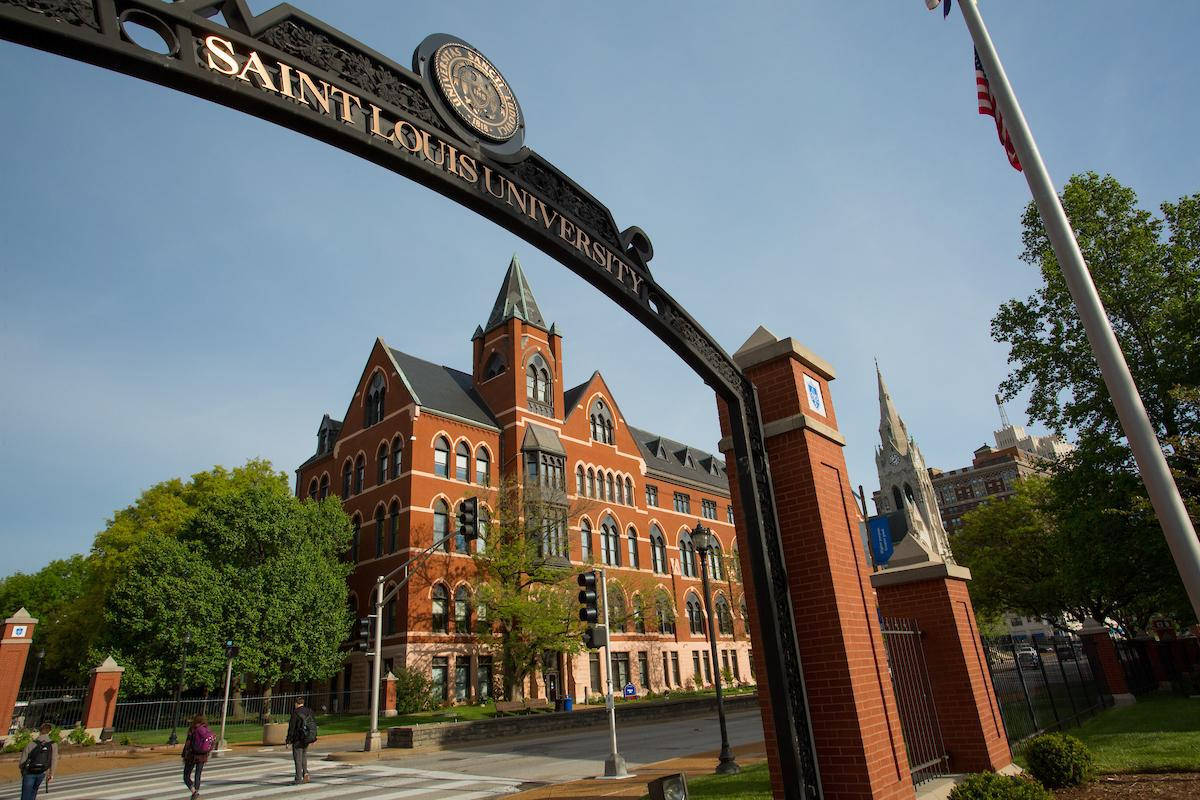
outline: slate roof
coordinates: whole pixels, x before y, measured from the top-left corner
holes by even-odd
[[[539,309],[530,286],[524,274],[517,256],[514,254],[494,305],[484,329],[489,330],[509,319],[514,317],[546,330],[547,325]]]
[[[472,376],[464,372],[423,360],[389,347],[389,352],[400,371],[402,378],[413,394],[417,405],[430,410],[445,412],[482,426],[498,429],[498,424],[480,397],[472,388]]]
[[[728,484],[724,461],[711,454],[647,431],[628,426],[629,431],[636,441],[649,470],[660,472],[671,476],[710,485],[727,493]],[[697,465],[694,469],[686,466],[686,455],[689,451]],[[708,470],[709,463],[715,463],[717,474],[713,475]],[[658,458],[660,443],[665,453],[666,459]]]
[[[526,424],[526,432],[522,442],[522,450],[531,449],[554,453],[563,456],[567,455],[557,432],[552,429],[531,422]]]
[[[587,386],[591,381],[590,377],[588,380],[575,387],[564,390],[564,415],[569,415],[574,409]]]

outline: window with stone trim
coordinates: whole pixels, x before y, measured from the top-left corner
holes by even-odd
[[[684,493],[676,492],[674,495],[674,509],[676,512],[685,514],[690,513],[690,495]]]
[[[652,525],[650,529],[650,541],[652,561],[652,569],[654,573],[665,574],[667,571],[667,562],[665,538],[657,525]]]
[[[393,440],[392,444],[391,461],[391,475],[392,479],[396,479],[400,477],[402,468],[402,460],[403,446],[401,436],[396,436]]]
[[[645,487],[646,503],[647,506],[654,507],[658,507],[658,487],[656,486],[647,484]]]
[[[470,475],[469,471],[470,463],[470,447],[465,441],[461,441],[456,445],[455,452],[455,479],[459,481],[468,482]]]
[[[715,501],[706,499],[702,499],[702,517],[713,520],[717,519],[717,506]]]
[[[438,437],[435,442],[434,451],[434,471],[436,476],[445,478],[449,476],[449,458],[450,448],[449,441],[444,437]]]
[[[374,425],[383,419],[385,412],[385,401],[386,385],[383,373],[376,371],[373,376],[369,385],[364,413],[364,428]]]
[[[431,624],[434,632],[444,633],[448,632],[449,620],[449,594],[445,584],[437,583],[432,588]]]

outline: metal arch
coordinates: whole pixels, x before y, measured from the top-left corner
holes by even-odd
[[[473,137],[446,111],[426,78],[285,3],[255,17],[241,0],[0,0],[0,38],[141,78],[271,121],[363,158],[417,182],[479,213],[546,253],[607,295],[670,347],[727,403],[759,621],[775,732],[787,798],[812,800],[822,795],[761,419],[755,388],[723,349],[653,278],[647,265],[654,253],[649,237],[637,226],[618,230],[609,209],[531,149],[495,148]],[[325,89],[325,107],[282,90],[281,69],[286,65]],[[219,36],[238,61],[234,73],[212,68],[204,57],[204,39]],[[139,25],[163,38],[165,55],[140,47],[123,32],[123,25]],[[470,159],[475,170],[447,168],[448,150],[440,149],[442,164],[421,152],[422,135],[427,148],[433,143]],[[243,71],[250,53],[258,53],[268,77]],[[331,92],[343,92],[343,114],[329,108]],[[394,139],[380,135],[380,119],[394,126]],[[415,135],[417,151],[400,143],[403,122],[410,143]],[[229,27],[212,20],[219,11]],[[352,110],[345,93],[358,102]],[[272,75],[279,85],[268,91]]]

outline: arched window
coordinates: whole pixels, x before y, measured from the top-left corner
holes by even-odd
[[[381,557],[384,553],[385,514],[384,508],[381,506],[376,509],[375,516],[375,558]]]
[[[679,537],[680,567],[682,575],[686,577],[697,577],[697,566],[695,549],[690,536],[687,532],[682,532]]]
[[[384,615],[384,623],[383,631],[384,635],[393,635],[396,631],[397,608],[396,597],[394,596],[384,604],[383,617]],[[389,584],[388,591],[395,587]]]
[[[449,511],[447,503],[443,500],[439,500],[434,504],[433,523],[433,542],[438,543],[446,536],[449,529]],[[448,539],[440,546],[446,552],[450,552],[450,543]]]
[[[450,448],[448,440],[443,437],[439,437],[435,442],[434,454],[435,468],[435,475],[442,477],[449,477],[449,452]]]
[[[904,490],[905,496],[909,503],[915,505],[916,501],[912,487],[906,482],[904,485]]]
[[[650,531],[650,540],[652,560],[652,570],[656,573],[665,574],[667,571],[667,561],[665,540],[660,530],[656,525],[652,525]]]
[[[490,483],[490,458],[488,452],[483,446],[479,446],[475,452],[475,461],[476,483],[483,486],[488,486]]]
[[[388,524],[388,553],[395,553],[398,549],[400,514],[400,507],[398,501],[393,501],[390,506]]]
[[[607,499],[610,502],[615,502],[614,480],[611,473],[606,475]]]
[[[744,628],[748,633],[749,629],[748,608],[744,594],[740,599],[739,604],[739,612]]]
[[[587,495],[592,498],[596,497],[596,487],[595,474],[592,468],[589,468],[587,472],[588,490]]]
[[[432,604],[431,615],[433,631],[443,633],[448,632],[449,615],[448,608],[449,594],[444,584],[438,583],[432,588]]]
[[[580,560],[586,562],[592,560],[594,557],[592,538],[592,530],[590,524],[586,519],[582,519],[580,523],[581,541],[581,553]]]
[[[318,499],[323,500],[329,495],[330,481],[328,474],[323,474],[320,480]]]
[[[735,541],[732,547],[732,551],[728,561],[729,572],[733,580],[741,582],[740,561],[739,552]]]
[[[484,372],[484,379],[486,380],[501,374],[506,370],[506,364],[502,356],[497,352],[493,352],[486,364]]]
[[[655,603],[655,609],[658,626],[659,631],[664,634],[674,635],[676,633],[674,605],[671,598],[664,590],[660,589],[656,594]]]
[[[471,633],[471,607],[470,594],[468,589],[465,585],[461,585],[455,590],[454,601],[454,608],[455,630],[458,633]]]
[[[393,439],[391,457],[391,468],[392,472],[391,477],[394,479],[399,478],[402,470],[402,456],[403,448],[401,438],[398,436]]]
[[[601,538],[602,560],[603,564],[611,566],[620,566],[620,551],[619,532],[615,522],[611,517],[606,517],[601,526]]]
[[[535,354],[529,361],[526,378],[527,382],[527,399],[547,405],[551,405],[552,389],[549,367],[540,354]]]
[[[630,478],[626,477],[624,482],[625,486],[625,501],[627,505],[634,505],[634,499],[632,482]]]
[[[640,568],[640,561],[638,556],[637,535],[636,529],[631,525],[627,531],[627,544],[628,566],[635,569]]]
[[[645,613],[644,602],[640,594],[635,594],[632,602],[633,612],[632,610],[633,627],[635,632],[641,634],[646,634]]]
[[[352,537],[349,554],[351,562],[357,563],[359,559],[359,548],[362,520],[360,516],[356,513],[353,518],[352,523]]]
[[[583,496],[585,492],[585,477],[583,465],[578,465],[576,472],[576,494],[579,496]]]
[[[718,630],[721,635],[732,636],[734,632],[733,627],[733,618],[727,601],[724,595],[718,595],[716,601],[716,613]]]
[[[481,504],[478,508],[477,528],[478,536],[476,540],[476,552],[480,553],[484,552],[488,533],[488,528],[490,521],[490,517],[488,509]]]
[[[470,449],[465,441],[460,441],[457,445],[455,451],[455,478],[460,481],[469,481],[469,471]]]
[[[309,499],[316,500],[318,495],[318,482],[316,478],[313,478],[310,482],[308,495]]]
[[[384,377],[381,372],[376,372],[373,376],[368,389],[366,407],[364,411],[364,427],[368,427],[381,421],[384,416],[386,387]]]
[[[624,495],[624,482],[620,476],[616,476],[615,480],[616,494],[616,502],[619,504],[625,504]]]
[[[602,398],[597,398],[589,413],[591,428],[591,438],[596,441],[608,444],[614,444],[612,414]]]
[[[723,563],[722,552],[719,543],[715,543],[713,547],[709,550],[709,566],[710,577],[715,581],[719,581],[724,579],[723,572]]]
[[[388,444],[381,444],[378,452],[377,471],[377,484],[383,484],[388,478]]]
[[[627,629],[628,611],[623,591],[618,584],[614,582],[608,586],[608,613],[609,623],[613,632],[620,633],[625,633]]]
[[[342,478],[343,479],[342,492],[343,499],[347,498],[351,496],[352,477],[352,462],[348,459],[344,462]]]
[[[354,487],[354,493],[358,494],[362,492],[365,484],[365,458],[360,453],[355,460]]]
[[[693,635],[704,635],[704,623],[702,606],[694,594],[688,594],[686,604],[686,611],[689,623],[689,632]]]
[[[903,510],[904,506],[901,493],[899,487],[893,485],[892,492],[895,505],[895,510],[899,511]]]

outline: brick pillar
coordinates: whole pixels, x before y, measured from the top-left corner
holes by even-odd
[[[30,616],[23,606],[15,614],[4,621],[3,634],[0,640],[0,719],[4,720],[4,728],[0,730],[0,738],[7,733],[7,725],[12,716],[23,677],[28,655],[33,641],[33,636],[38,620]]]
[[[117,698],[124,668],[119,666],[110,655],[101,665],[92,669],[87,694],[84,701],[81,727],[100,740],[102,731],[113,726]]]
[[[1172,685],[1169,673],[1163,659],[1170,658],[1170,654],[1164,649],[1170,646],[1170,641],[1158,641],[1149,636],[1139,639],[1139,643],[1145,650],[1153,676],[1160,689],[1170,689]]]
[[[866,562],[858,530],[858,516],[851,491],[829,387],[834,369],[793,339],[778,339],[761,327],[733,357],[757,388],[782,540],[822,788],[826,800],[911,800],[914,792]],[[783,797],[768,691],[759,692],[774,797]],[[729,437],[728,408],[718,400],[724,437],[719,446],[725,454],[736,515],[743,509]],[[757,676],[766,677],[762,640],[752,587],[746,586]],[[743,576],[750,583],[749,545],[739,542]],[[739,539],[745,528],[739,519]]]
[[[398,715],[397,706],[397,678],[390,670],[383,679],[383,717],[394,717]]]
[[[970,570],[959,565],[931,562],[884,570],[874,574],[871,581],[876,588],[879,607],[884,616],[915,619],[921,630],[931,691],[944,745],[950,758],[950,772],[961,773],[999,770],[1012,762],[1005,730],[981,643],[972,604],[967,591]]]
[[[1128,705],[1136,702],[1136,698],[1129,690],[1123,667],[1116,652],[1116,648],[1106,627],[1092,620],[1079,631],[1079,636],[1083,640],[1093,672],[1104,688],[1105,693],[1111,695],[1116,706]]]

